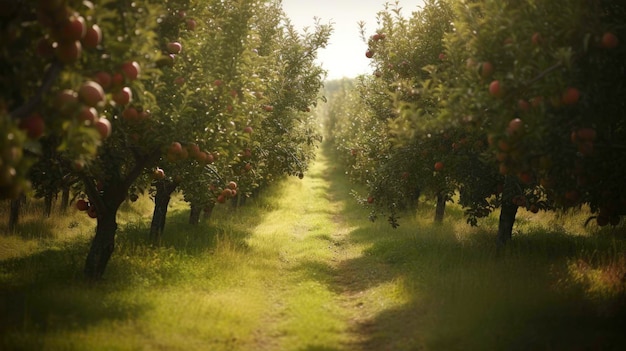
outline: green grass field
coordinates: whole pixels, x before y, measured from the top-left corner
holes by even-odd
[[[477,229],[466,225],[459,207],[449,206],[443,226],[432,224],[434,205],[425,198],[416,214],[406,214],[395,231],[383,220],[373,223],[367,220],[368,210],[359,206],[349,194],[352,187],[326,153],[321,153],[304,180],[289,178],[238,209],[224,206],[217,209],[212,218],[196,227],[187,224],[188,208],[181,200],[172,201],[162,245],[153,246],[147,238],[152,205],[148,197],[122,210],[116,250],[102,281],[91,285],[82,279],[82,267],[95,223],[83,214],[71,209],[67,215],[42,220],[38,203],[28,203],[18,231],[10,236],[6,233],[6,204],[0,211],[0,350],[619,350],[626,349],[626,240],[624,226],[611,229],[584,228],[585,213],[531,215],[523,211],[519,214],[512,244],[500,251],[495,248],[496,217],[488,218]]]

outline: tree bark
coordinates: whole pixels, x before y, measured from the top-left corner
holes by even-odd
[[[113,210],[105,211],[102,215],[98,215],[98,222],[95,236],[92,242],[86,261],[84,272],[86,277],[91,280],[98,280],[102,278],[106,267],[115,247],[115,236],[117,228],[116,217],[117,209]]]
[[[434,221],[437,223],[442,223],[444,217],[446,205],[447,197],[445,193],[441,192],[440,191],[437,195],[437,201]]]
[[[54,197],[52,193],[49,193],[44,196],[44,214],[46,218],[49,218],[51,215],[53,203],[53,197]]]
[[[106,267],[115,247],[115,237],[117,229],[116,215],[121,205],[127,197],[128,191],[132,184],[139,176],[146,166],[156,161],[160,153],[160,149],[155,149],[151,153],[142,155],[138,154],[135,156],[136,163],[125,176],[119,175],[103,185],[102,191],[99,191],[95,183],[91,178],[84,176],[83,180],[83,184],[92,206],[96,206],[97,220],[96,233],[92,241],[90,249],[86,259],[84,271],[85,277],[89,280],[98,280],[102,278]]]
[[[211,203],[204,208],[204,213],[203,217],[206,221],[207,220],[211,217],[214,207],[215,207],[215,203]]]
[[[62,196],[61,198],[60,209],[62,213],[68,212],[67,211],[69,204],[70,192],[70,188],[68,185],[64,185],[62,189]]]
[[[152,219],[150,233],[150,238],[154,243],[159,241],[164,230],[168,207],[171,197],[171,195],[176,188],[178,184],[174,182],[166,181],[158,181],[156,184],[155,206]]]
[[[14,232],[19,222],[20,209],[25,198],[25,196],[24,195],[20,195],[17,199],[12,199],[10,202],[10,210],[8,228],[9,232]]]
[[[513,176],[506,176],[502,196],[501,214],[500,212],[497,240],[499,246],[504,246],[512,237],[512,231],[518,207],[518,206],[513,203],[513,198],[517,193],[517,181],[511,177]]]
[[[192,225],[198,225],[200,217],[202,210],[201,206],[192,203],[191,205],[190,203],[190,209],[189,224]]]

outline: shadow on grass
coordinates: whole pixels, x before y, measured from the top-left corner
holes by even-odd
[[[160,287],[191,281],[190,277],[209,274],[200,268],[198,263],[210,260],[214,251],[219,249],[219,245],[228,245],[228,249],[244,252],[248,250],[246,241],[259,218],[260,205],[253,200],[241,211],[226,206],[215,211],[214,217],[195,226],[188,224],[189,210],[172,211],[167,218],[166,230],[158,246],[149,241],[149,220],[120,226],[116,236],[116,247],[102,281],[88,284],[83,278],[82,270],[89,247],[91,236],[83,236],[57,243],[51,241],[50,248],[17,258],[7,259],[0,262],[0,349],[42,349],[46,333],[79,331],[108,322],[137,320],[154,308],[150,298],[144,297]]]
[[[425,227],[422,234],[393,233],[385,235],[363,228],[350,233],[353,240],[372,243],[363,256],[338,265],[337,276],[351,278],[336,280],[338,290],[358,294],[390,281],[400,280],[407,299],[406,303],[384,311],[356,328],[364,340],[357,348],[364,350],[412,350],[417,349],[440,350],[616,350],[626,348],[626,299],[624,286],[615,294],[589,291],[587,278],[572,276],[571,263],[580,261],[601,263],[606,260],[616,259],[615,252],[625,252],[626,244],[594,238],[573,237],[557,233],[535,233],[529,236],[521,236],[501,254],[497,254],[490,232],[477,233],[475,237],[462,241],[440,236],[436,228]]]
[[[340,263],[332,274],[336,279],[323,281],[339,292],[353,294],[365,292],[387,282],[399,282],[405,302],[398,306],[385,309],[370,319],[359,321],[354,331],[362,342],[348,347],[358,350],[626,350],[626,282],[606,275],[600,268],[612,263],[622,264],[616,270],[623,274],[626,240],[618,235],[575,236],[561,231],[535,229],[517,236],[504,250],[498,251],[495,245],[495,227],[469,230],[470,234],[458,232],[457,221],[464,221],[461,210],[454,207],[447,209],[445,222],[440,226],[420,219],[429,218],[434,210],[420,204],[418,219],[406,219],[397,230],[365,225],[367,210],[349,204],[342,220],[355,229],[349,235],[349,241],[369,245],[362,256]],[[340,201],[350,202],[349,185],[341,173],[334,172],[321,176],[331,183],[330,191]],[[327,272],[329,268],[306,263],[303,270]],[[586,272],[576,271],[574,266],[579,261],[586,268]]]
[[[42,349],[43,339],[31,335],[63,330],[84,330],[103,321],[125,320],[141,313],[148,307],[141,302],[117,299],[113,293],[124,288],[115,284],[109,285],[105,282],[94,284],[88,284],[82,278],[82,269],[88,244],[77,240],[60,247],[51,248],[25,257],[5,260],[0,265],[0,348],[8,350],[16,347],[28,349]],[[30,335],[26,342],[18,335]],[[12,338],[18,343],[13,345]]]

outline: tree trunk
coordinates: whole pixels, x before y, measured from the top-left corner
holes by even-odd
[[[214,207],[215,207],[215,203],[211,203],[204,208],[204,213],[203,217],[206,221],[207,220],[211,217]]]
[[[62,194],[60,208],[61,212],[63,213],[67,212],[68,206],[69,208],[70,188],[68,185],[64,185],[62,190]]]
[[[517,193],[517,181],[511,176],[506,176],[502,196],[502,202],[498,228],[497,241],[500,246],[505,245],[512,237],[512,231],[518,207],[518,206],[513,203],[513,198]]]
[[[198,225],[200,217],[202,210],[201,206],[192,203],[191,205],[190,203],[190,209],[189,224],[192,225]]]
[[[121,205],[127,197],[128,191],[131,186],[148,164],[154,162],[160,154],[160,150],[156,149],[147,155],[136,155],[136,164],[131,168],[126,176],[122,177],[117,173],[115,178],[104,184],[101,191],[97,189],[97,186],[92,179],[86,176],[82,179],[85,190],[92,205],[96,206],[97,220],[96,233],[92,241],[90,249],[86,259],[84,271],[85,277],[89,280],[98,280],[102,278],[106,267],[115,247],[115,237],[117,229],[116,215]]]
[[[408,195],[409,199],[408,201],[408,205],[411,210],[418,210],[419,198],[421,194],[421,190],[419,187],[415,187]]]
[[[177,188],[177,183],[166,181],[160,181],[156,183],[155,206],[152,219],[150,233],[150,238],[154,243],[159,241],[164,230],[167,212],[172,193]]]
[[[44,196],[44,214],[46,218],[49,218],[51,216],[53,201],[53,194],[51,193],[49,193]]]
[[[86,277],[90,280],[98,280],[102,278],[107,264],[114,250],[115,238],[117,227],[116,219],[117,209],[111,210],[103,211],[102,215],[98,214],[98,221],[95,236],[93,240],[86,260],[84,272]]]
[[[437,223],[442,223],[444,217],[447,198],[445,193],[441,192],[440,191],[437,195],[437,201],[434,221]]]
[[[25,195],[21,194],[17,199],[10,200],[10,210],[8,228],[9,232],[14,232],[19,222],[19,218],[20,210],[25,199]]]

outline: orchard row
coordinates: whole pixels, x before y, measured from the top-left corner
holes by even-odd
[[[365,38],[374,74],[360,78],[356,83],[345,82],[333,88],[326,127],[342,153],[345,165],[354,179],[366,185],[370,193],[361,200],[372,208],[372,219],[381,213],[388,216],[392,225],[398,225],[397,213],[414,205],[420,193],[438,198],[437,220],[441,220],[445,203],[458,193],[469,223],[474,224],[497,208],[501,208],[499,241],[507,242],[519,207],[535,212],[589,206],[598,225],[617,224],[626,212],[626,99],[626,47],[622,42],[626,35],[626,5],[618,0],[584,1],[501,1],[495,0],[449,1],[426,1],[424,7],[405,18],[398,8],[389,6],[378,14],[380,26],[375,34]]]
[[[85,267],[87,278],[100,279],[114,249],[117,211],[124,201],[137,199],[140,193],[151,193],[156,203],[151,234],[156,240],[162,234],[169,198],[174,191],[181,191],[192,210],[191,222],[197,222],[198,213],[228,200],[241,202],[260,188],[285,175],[303,176],[320,140],[310,109],[317,103],[325,72],[313,62],[318,50],[326,45],[331,27],[317,23],[303,33],[296,30],[285,17],[279,3],[259,0],[230,1],[212,0],[157,1],[153,0],[124,1],[39,0],[35,7],[19,2],[2,2],[0,12],[1,77],[0,86],[0,198],[17,199],[25,194],[51,199],[61,191],[74,194],[75,206],[97,220],[97,228]]]

